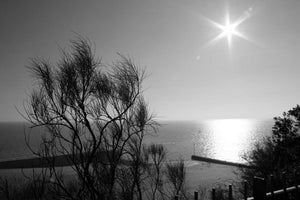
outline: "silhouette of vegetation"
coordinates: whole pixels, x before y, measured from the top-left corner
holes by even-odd
[[[175,195],[186,197],[185,182],[185,171],[184,162],[182,159],[177,162],[173,163],[167,163],[167,178],[168,178],[170,182],[174,192],[176,192],[172,195],[176,196]]]
[[[156,133],[158,124],[153,118],[143,97],[142,83],[145,77],[145,71],[138,68],[131,59],[119,54],[119,59],[109,65],[104,65],[94,54],[89,41],[81,37],[71,42],[71,52],[62,51],[60,62],[54,64],[42,59],[32,59],[29,69],[36,80],[36,87],[31,94],[27,103],[24,107],[25,111],[24,118],[32,124],[31,128],[43,127],[45,131],[39,149],[34,149],[30,143],[31,133],[26,133],[26,141],[33,154],[40,158],[42,170],[35,170],[31,178],[32,183],[40,183],[36,188],[37,199],[78,199],[82,200],[115,199],[169,199],[174,194],[182,193],[185,177],[183,161],[166,165],[166,151],[163,146],[154,144],[147,146],[143,144],[144,137],[148,134]],[[65,168],[59,167],[60,162],[69,163],[69,167]],[[173,189],[166,189],[171,182],[174,187]],[[4,194],[9,194],[10,190],[8,188]]]
[[[274,185],[275,189],[279,189],[284,185],[286,179],[286,184],[290,185],[295,183],[295,171],[300,171],[300,107],[298,104],[297,106],[288,111],[283,113],[282,116],[274,117],[275,122],[272,130],[272,134],[270,137],[266,137],[262,142],[257,144],[252,151],[248,153],[245,157],[246,160],[253,169],[246,169],[248,168],[241,169],[242,171],[243,178],[247,180],[251,185],[253,176],[258,176],[266,178],[268,180],[270,180],[270,175],[273,175],[274,179]]]

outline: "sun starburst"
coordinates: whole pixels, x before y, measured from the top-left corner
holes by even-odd
[[[219,39],[226,37],[227,39],[228,47],[231,48],[232,40],[233,36],[244,37],[241,35],[243,34],[238,31],[238,27],[240,23],[239,21],[232,23],[230,20],[230,18],[228,14],[226,17],[226,21],[224,25],[218,24],[217,23],[217,27],[221,30],[221,33],[216,37]]]
[[[228,11],[225,17],[225,23],[223,24],[221,24],[209,19],[207,19],[213,26],[218,28],[220,31],[220,33],[207,44],[209,44],[213,43],[221,39],[226,38],[227,40],[228,48],[231,49],[232,47],[232,41],[234,37],[242,38],[242,39],[250,41],[243,33],[238,30],[240,24],[241,24],[247,19],[250,17],[250,13],[249,12],[245,12],[239,19],[240,20],[232,21],[231,20]]]

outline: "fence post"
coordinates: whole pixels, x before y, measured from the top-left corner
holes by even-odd
[[[298,177],[299,175],[297,171],[295,171],[294,174],[294,179],[295,189],[296,187],[295,192],[295,199],[299,199],[299,193],[298,189],[299,191],[298,182]]]
[[[105,200],[105,195],[103,193],[99,195],[101,197],[99,198]]]
[[[7,199],[10,199],[10,195],[9,186],[7,178],[5,178],[5,183],[3,184],[5,184],[4,188],[5,186],[4,191],[5,195]]]
[[[175,200],[179,200],[179,196],[177,195],[175,195]]]
[[[287,185],[287,175],[285,171],[282,175],[283,183],[284,197],[285,200],[288,200]]]
[[[253,188],[253,192],[254,200],[266,200],[266,183],[265,179],[258,177],[254,177]]]
[[[271,196],[271,200],[274,200],[274,176],[272,175],[270,175],[270,184]]]
[[[195,191],[194,194],[194,200],[198,200],[198,192]]]
[[[247,200],[248,190],[248,188],[247,181],[244,181],[244,200]]]
[[[212,200],[215,200],[216,199],[216,195],[215,188],[213,188],[212,191]]]
[[[231,200],[232,200],[232,185],[230,183],[229,188],[228,199]]]

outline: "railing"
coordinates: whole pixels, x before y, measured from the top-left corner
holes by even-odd
[[[282,189],[277,190],[275,191],[272,189],[274,184],[273,178],[271,175],[271,180],[270,185],[271,191],[269,192],[266,191],[266,187],[267,185],[265,179],[258,177],[254,177],[253,182],[253,197],[248,197],[248,183],[244,181],[243,194],[243,198],[238,198],[240,200],[273,200],[280,195],[282,195],[281,200],[289,200],[289,194],[293,192],[294,192],[294,199],[299,200],[300,198],[300,184],[299,186],[296,180],[296,175],[295,177],[295,181],[294,186],[288,187],[284,184]],[[237,198],[233,198],[233,192],[232,185],[228,185],[228,200],[232,200],[237,199]],[[211,191],[211,199],[214,200],[218,200],[216,196],[216,190],[214,187]],[[198,192],[194,192],[194,200],[203,200],[198,198]],[[175,196],[175,200],[180,200],[179,196]]]

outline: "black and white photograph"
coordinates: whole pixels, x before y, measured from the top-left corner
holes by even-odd
[[[0,200],[300,200],[300,0],[70,0],[0,0]]]

